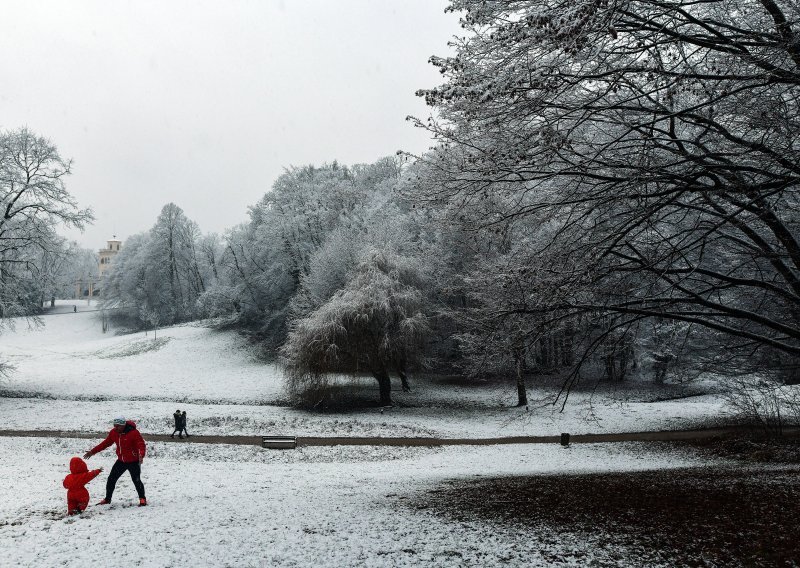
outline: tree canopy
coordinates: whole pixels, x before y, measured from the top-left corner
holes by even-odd
[[[419,92],[440,116],[415,123],[434,134],[440,145],[421,159],[426,165],[413,196],[421,202],[447,210],[453,222],[475,222],[476,230],[494,230],[522,221],[532,228],[549,225],[548,234],[527,233],[527,261],[519,257],[513,279],[530,291],[525,302],[496,307],[495,316],[535,315],[538,322],[528,333],[540,337],[549,326],[583,314],[601,314],[608,334],[628,329],[646,318],[676,321],[701,329],[712,342],[742,354],[747,361],[774,367],[794,365],[800,352],[800,249],[797,238],[798,183],[800,172],[798,105],[800,101],[800,9],[796,3],[767,0],[486,1],[454,0],[449,9],[461,12],[465,36],[454,41],[455,56],[430,59],[445,77],[444,85]]]

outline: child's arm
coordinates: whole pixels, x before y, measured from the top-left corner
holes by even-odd
[[[76,474],[77,478],[78,484],[82,486],[88,483],[96,477],[102,472],[102,468],[98,468],[100,469],[91,470],[81,474]]]

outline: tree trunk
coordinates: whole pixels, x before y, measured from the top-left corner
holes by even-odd
[[[614,356],[613,354],[608,354],[604,356],[605,374],[608,380],[612,382],[616,381],[616,376]]]
[[[516,380],[518,399],[517,407],[527,406],[528,402],[527,397],[525,381],[523,372],[524,352],[517,351],[514,356],[516,365]]]
[[[562,366],[571,366],[574,362],[574,356],[573,333],[572,327],[568,322],[566,329],[562,333],[562,342],[563,346],[562,351],[562,360],[561,362]]]
[[[398,375],[400,378],[403,392],[410,392],[411,388],[406,374],[402,368],[397,370]]]
[[[551,354],[549,342],[549,337],[544,338],[540,339],[540,363],[541,367],[545,370],[550,370],[552,366],[551,361]]]
[[[391,397],[391,384],[388,372],[384,369],[381,370],[373,372],[373,377],[378,381],[380,396],[380,406],[392,406]]]

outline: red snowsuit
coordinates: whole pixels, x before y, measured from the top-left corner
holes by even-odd
[[[71,473],[64,478],[63,485],[67,490],[68,514],[74,514],[86,509],[90,498],[89,492],[84,486],[97,476],[102,471],[98,469],[89,471],[85,462],[80,457],[73,457],[70,462],[70,469]]]
[[[129,420],[126,425],[122,433],[118,433],[116,429],[112,429],[104,440],[90,451],[91,456],[116,443],[116,452],[118,460],[127,463],[137,462],[145,456],[146,448],[145,443],[134,422]]]

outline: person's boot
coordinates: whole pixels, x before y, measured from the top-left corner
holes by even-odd
[[[111,501],[105,498],[96,504],[99,505],[109,505]]]
[[[145,506],[147,505],[147,501],[146,498],[140,498],[139,501],[139,506]]]

